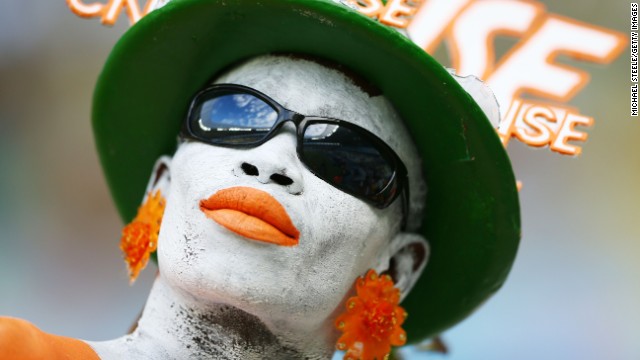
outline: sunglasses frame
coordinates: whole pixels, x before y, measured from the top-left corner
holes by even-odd
[[[336,188],[348,194],[371,204],[380,209],[386,208],[398,197],[403,194],[403,229],[408,211],[409,187],[406,167],[397,154],[381,139],[364,128],[340,119],[303,115],[284,107],[264,93],[246,86],[235,84],[214,84],[200,91],[195,95],[190,105],[186,118],[183,123],[180,135],[183,139],[187,138],[206,143],[211,145],[232,148],[253,148],[266,142],[273,137],[284,123],[291,121],[295,124],[297,141],[296,151],[301,163],[314,175]],[[372,197],[367,197],[339,187],[320,176],[306,163],[303,151],[304,132],[308,126],[319,123],[337,125],[344,127],[356,133],[372,143],[383,157],[392,159],[393,174],[384,188]],[[195,110],[204,102],[217,96],[232,94],[247,94],[255,97],[264,102],[277,112],[278,118],[263,138],[255,142],[239,144],[220,142],[197,135],[191,129],[191,119]]]

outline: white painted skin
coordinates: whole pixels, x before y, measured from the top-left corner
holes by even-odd
[[[168,198],[158,243],[159,273],[137,329],[133,334],[111,341],[90,343],[102,359],[277,359],[328,359],[332,355],[339,332],[334,329],[333,321],[344,309],[344,302],[352,293],[355,279],[372,267],[379,272],[388,270],[391,257],[395,260],[398,285],[403,295],[408,293],[424,268],[426,256],[418,265],[408,248],[421,245],[428,255],[428,245],[420,235],[401,231],[401,198],[385,209],[379,209],[336,188],[312,174],[297,157],[294,123],[288,122],[266,143],[252,149],[231,149],[190,141],[181,143],[173,158],[164,157],[156,164],[167,168],[158,179],[152,176],[150,188],[160,189]],[[411,219],[419,219],[425,191],[420,169],[420,161],[412,142],[392,106],[381,96],[371,97],[340,72],[310,61],[282,56],[262,56],[234,68],[217,79],[215,83],[234,83],[252,87],[268,95],[285,107],[303,114],[331,117],[349,121],[367,129],[381,138],[397,152],[410,171],[411,201]],[[220,190],[235,186],[247,186],[266,191],[282,204],[301,234],[299,244],[291,248],[249,240],[224,228],[205,216],[199,209],[199,202]],[[269,177],[276,172],[293,179],[293,184],[286,186],[273,182]],[[259,176],[246,175],[240,167],[245,161],[259,169]]]

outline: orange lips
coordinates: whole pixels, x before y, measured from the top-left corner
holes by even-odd
[[[296,229],[283,206],[274,198],[266,192],[248,187],[233,187],[218,191],[209,198],[200,201],[200,210],[204,212],[206,216],[229,230],[247,238],[283,246],[296,246],[299,241],[299,231]]]

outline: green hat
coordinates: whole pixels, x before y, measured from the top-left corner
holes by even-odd
[[[307,54],[341,63],[376,85],[394,105],[413,137],[424,164],[425,179],[429,190],[421,231],[431,245],[429,264],[403,305],[410,315],[404,325],[411,343],[438,334],[465,318],[503,284],[514,260],[520,237],[519,205],[514,176],[508,157],[495,131],[480,108],[441,65],[400,33],[331,0],[173,0],[163,7],[150,13],[130,29],[115,46],[99,78],[94,96],[93,123],[97,146],[109,186],[119,211],[125,221],[132,220],[141,201],[154,163],[158,157],[175,152],[177,135],[192,97],[226,67],[257,55],[278,52]]]

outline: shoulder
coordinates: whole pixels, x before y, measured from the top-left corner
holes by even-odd
[[[80,340],[47,334],[39,329],[31,323],[24,320],[8,317],[0,317],[0,359],[7,360],[22,360],[41,359],[62,360],[71,359],[94,360],[100,360],[90,346]]]
[[[41,348],[37,334],[39,330],[34,325],[27,321],[19,319],[7,317],[0,317],[0,358],[5,359],[30,359],[36,356],[42,357],[44,354],[40,353]]]

